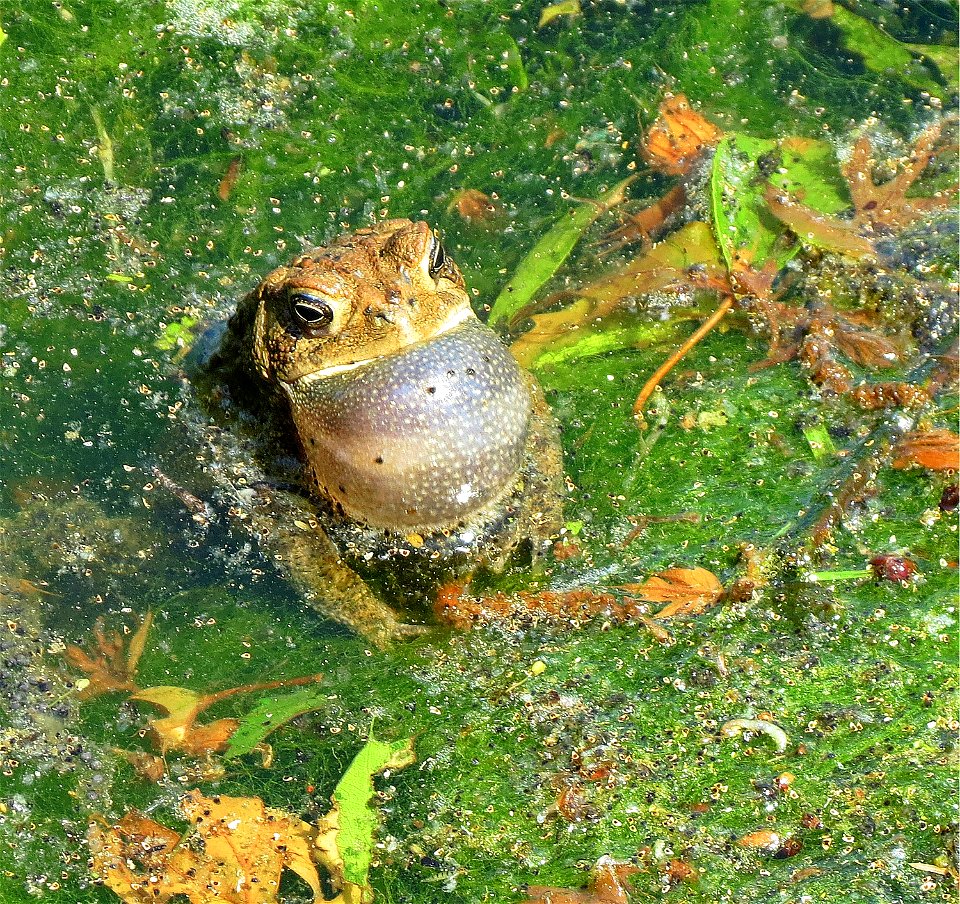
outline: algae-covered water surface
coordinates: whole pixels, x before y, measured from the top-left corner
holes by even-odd
[[[164,2],[15,0],[0,7],[0,603],[0,901],[101,902],[648,902],[953,901],[956,893],[957,613],[956,254],[957,4],[726,0],[648,2]],[[428,221],[463,271],[475,307],[539,380],[563,432],[564,524],[546,555],[436,590],[437,607],[403,613],[428,629],[390,644],[345,626],[279,562],[263,520],[249,518],[251,499],[282,486],[231,432],[250,425],[199,394],[190,349],[270,271],[302,250],[392,216]],[[691,337],[685,356],[652,376]],[[309,515],[286,512],[306,532]]]

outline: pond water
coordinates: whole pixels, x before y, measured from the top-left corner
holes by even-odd
[[[829,393],[833,362],[785,353],[813,325],[777,305],[820,311],[824,299],[847,313],[840,352],[855,381],[880,379],[868,365],[890,352],[893,379],[921,386],[955,333],[956,229],[953,211],[957,9],[955,3],[567,2],[164,2],[15,0],[0,7],[0,368],[0,700],[0,902],[334,900],[336,868],[316,896],[288,853],[243,868],[260,886],[211,889],[212,840],[195,826],[182,840],[204,878],[191,884],[184,863],[146,853],[160,829],[111,829],[133,811],[181,834],[189,823],[185,794],[257,799],[315,829],[350,763],[370,737],[413,745],[416,763],[388,771],[343,810],[372,818],[361,839],[374,901],[523,901],[527,886],[585,887],[600,857],[632,862],[631,901],[949,901],[955,880],[957,611],[955,469],[890,466],[872,452],[914,428],[955,430],[955,389],[889,414]],[[184,358],[202,328],[225,318],[265,274],[301,250],[390,216],[429,221],[463,271],[479,316],[493,315],[506,339],[550,325],[540,308],[592,297],[585,285],[639,263],[630,283],[570,320],[590,341],[539,341],[527,354],[562,428],[567,482],[563,533],[552,554],[481,578],[469,591],[501,602],[469,632],[442,627],[382,649],[308,602],[242,514],[250,471],[198,401]],[[731,592],[687,618],[651,620],[662,600],[629,617],[610,607],[654,574],[676,567],[707,569]],[[645,380],[691,330],[731,293],[738,309],[666,378],[639,426],[631,411]],[[916,178],[886,219],[856,194],[857,141],[865,136],[871,186],[914,166]],[[642,229],[625,245],[608,236],[679,184],[686,195],[649,227],[675,257],[648,258]],[[824,538],[810,532],[859,461],[877,462],[875,479]],[[650,145],[665,100],[683,95],[696,115],[668,136],[668,163]],[[818,223],[782,212],[765,188],[777,175]],[[627,202],[605,209],[594,203],[631,175]],[[262,746],[223,751],[240,728]],[[598,886],[577,901],[622,901]],[[105,837],[121,847],[90,859]],[[543,594],[583,590],[556,605]],[[937,152],[918,164],[925,135]],[[494,303],[509,280],[516,298]]]

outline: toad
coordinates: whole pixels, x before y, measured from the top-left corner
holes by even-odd
[[[318,606],[378,642],[403,632],[401,617],[414,621],[441,581],[462,578],[481,566],[500,571],[517,548],[528,543],[535,557],[560,526],[562,462],[556,425],[535,378],[520,368],[499,339],[472,311],[462,274],[428,224],[395,218],[344,236],[326,246],[307,251],[272,272],[239,304],[205,370],[220,388],[221,407],[242,409],[260,433],[259,458],[294,461],[295,491],[284,496],[269,528],[261,516],[256,530]]]

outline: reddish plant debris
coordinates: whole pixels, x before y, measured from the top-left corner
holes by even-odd
[[[957,484],[951,484],[944,488],[939,501],[938,506],[941,511],[947,512],[956,511],[960,502],[960,491]]]
[[[454,194],[447,206],[447,212],[455,210],[460,217],[468,223],[489,224],[503,215],[503,207],[498,200],[476,189],[462,189]]]
[[[449,583],[440,588],[435,605],[435,615],[440,621],[467,631],[477,619],[488,617],[506,617],[523,613],[580,624],[600,616],[619,622],[635,621],[646,622],[646,607],[641,603],[626,596],[621,599],[609,593],[600,593],[587,589],[562,592],[543,591],[522,593],[510,596],[500,593],[478,598],[465,595],[465,584]]]
[[[618,862],[609,857],[602,857],[594,868],[587,890],[573,890],[543,886],[529,886],[527,892],[529,896],[521,904],[628,904],[629,900],[627,881],[630,876],[639,872],[639,867],[631,863]]]
[[[690,864],[683,860],[675,858],[667,862],[663,871],[663,877],[667,885],[671,888],[675,887],[687,881],[695,881],[699,875],[696,869]]]
[[[900,469],[913,465],[918,465],[931,470],[945,470],[956,471],[960,470],[960,436],[955,432],[944,429],[933,429],[924,431],[915,431],[908,434],[897,444],[893,451],[893,467]]]
[[[737,840],[737,844],[741,847],[757,850],[772,855],[781,848],[785,838],[778,832],[767,829],[762,829],[746,834]]]
[[[809,830],[819,830],[824,827],[821,819],[818,815],[811,813],[804,813],[801,817],[800,824],[802,828]]]
[[[595,805],[591,802],[583,785],[579,780],[571,776],[563,776],[559,783],[560,787],[556,800],[551,809],[564,820],[569,823],[577,823],[585,821],[594,821],[599,817],[599,813]]]
[[[904,382],[882,382],[873,384],[861,383],[850,391],[850,399],[863,410],[871,411],[895,408],[918,408],[928,403],[931,398],[930,390],[926,387]]]
[[[563,537],[556,541],[553,545],[552,549],[554,558],[561,561],[579,557],[582,553],[582,548],[576,541]]]
[[[227,201],[231,195],[242,168],[242,159],[238,156],[232,158],[225,173],[218,186],[217,194],[221,201]]]
[[[796,855],[803,849],[803,845],[799,838],[793,837],[787,837],[783,843],[772,855],[774,859],[787,859]]]
[[[894,554],[881,554],[871,559],[870,563],[877,577],[883,579],[894,582],[907,582],[916,574],[917,569],[915,563],[905,557]]]
[[[631,243],[649,241],[662,231],[671,217],[685,206],[687,199],[686,189],[681,185],[677,185],[656,201],[635,213],[627,214],[622,225],[605,236],[603,242],[608,252]]]
[[[939,150],[953,154],[953,149],[939,147],[944,122],[939,122],[926,129],[916,140],[906,160],[894,177],[879,184],[874,181],[874,171],[877,165],[872,143],[866,135],[861,136],[855,144],[849,159],[842,169],[849,188],[854,207],[853,226],[867,228],[872,232],[890,231],[910,224],[929,211],[948,207],[956,190],[947,191],[930,198],[907,197],[907,193]]]
[[[96,619],[93,630],[93,640],[88,651],[76,645],[67,645],[64,655],[68,662],[86,676],[89,683],[78,692],[80,699],[88,699],[108,692],[136,692],[138,688],[134,680],[153,619],[152,613],[148,610],[142,621],[134,632],[105,631],[103,617]]]

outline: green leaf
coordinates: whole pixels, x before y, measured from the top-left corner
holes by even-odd
[[[843,33],[846,50],[861,56],[865,67],[876,73],[897,75],[912,86],[939,96],[944,93],[944,87],[935,81],[906,45],[898,41],[866,19],[837,4],[830,19]]]
[[[326,693],[316,688],[305,688],[277,697],[262,698],[251,711],[241,719],[237,728],[231,738],[224,755],[224,759],[231,759],[249,753],[268,736],[276,730],[302,714],[319,709],[326,705]]]
[[[572,363],[577,360],[627,348],[640,348],[673,340],[684,317],[677,315],[668,321],[639,319],[633,314],[624,313],[611,315],[598,321],[594,319],[585,321],[579,329],[549,343],[526,366],[538,369]]]
[[[803,427],[802,432],[816,461],[821,462],[831,459],[836,455],[837,449],[826,427],[822,424],[811,424]]]
[[[785,241],[785,229],[770,212],[764,198],[766,179],[761,171],[760,160],[778,154],[777,142],[730,133],[718,144],[714,157],[710,179],[711,212],[715,235],[728,270],[734,271],[746,264],[758,269],[772,259],[781,267],[799,250],[798,243]]]
[[[154,345],[159,349],[165,351],[171,351],[179,345],[189,345],[195,337],[195,329],[198,324],[197,318],[185,314],[180,320],[168,324],[159,337],[155,340]]]
[[[400,769],[415,762],[412,738],[393,743],[378,741],[371,735],[345,772],[333,794],[333,800],[339,808],[339,832],[336,843],[343,860],[343,872],[345,880],[361,887],[366,887],[378,817],[376,812],[370,808],[369,802],[374,794],[373,776],[387,769]]]
[[[785,191],[808,207],[820,213],[831,215],[848,209],[852,203],[832,145],[825,141],[792,137],[783,140],[780,144],[780,165],[769,180],[776,188]]]
[[[625,188],[632,181],[632,176],[617,184],[593,203],[585,203],[569,212],[543,236],[521,262],[494,302],[488,321],[491,326],[509,320],[511,316],[531,301],[539,290],[555,273],[569,255],[587,228],[608,208],[622,201]]]
[[[960,70],[960,51],[956,45],[949,46],[920,44],[905,44],[904,46],[923,60],[931,62],[935,65],[944,79],[950,91],[955,92],[960,88],[960,79],[958,79],[958,70]]]

